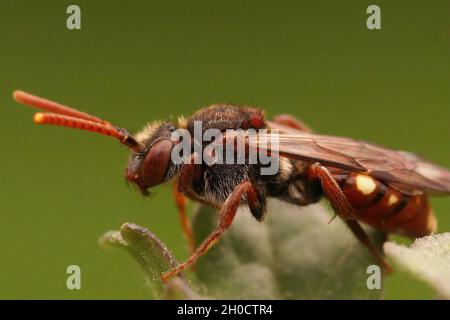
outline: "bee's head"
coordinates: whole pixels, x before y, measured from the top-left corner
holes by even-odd
[[[176,129],[173,123],[169,122],[156,122],[150,124],[135,136],[137,142],[144,146],[142,152],[134,152],[130,157],[129,162],[125,171],[125,176],[127,180],[136,184],[144,195],[149,195],[148,189],[163,183],[171,179],[179,171],[179,165],[174,164],[171,159],[172,150],[174,146],[174,142],[171,139],[172,132]]]

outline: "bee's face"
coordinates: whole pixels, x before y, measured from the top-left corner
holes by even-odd
[[[134,183],[139,187],[143,194],[148,195],[148,189],[167,181],[173,176],[173,170],[170,170],[173,165],[171,159],[171,155],[174,144],[171,140],[171,133],[175,130],[175,126],[169,122],[149,124],[146,128],[136,135],[136,139],[141,143],[146,146],[145,150],[141,153],[133,153],[130,158],[125,174],[126,179]]]

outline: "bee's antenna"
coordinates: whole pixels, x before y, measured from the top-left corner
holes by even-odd
[[[50,112],[87,120],[100,123],[109,124],[108,122],[97,117],[83,112],[73,108],[63,105],[59,103],[42,98],[25,92],[23,91],[17,90],[13,92],[13,96],[14,100],[24,105],[38,109]]]
[[[67,106],[45,99],[38,97],[22,91],[14,91],[13,97],[16,101],[25,105],[49,112],[50,113],[45,113],[39,112],[34,115],[34,122],[37,124],[48,124],[72,128],[99,133],[104,135],[113,137],[119,140],[120,142],[136,152],[141,152],[144,150],[144,146],[140,143],[130,134],[125,130],[114,126],[108,122],[97,117]]]

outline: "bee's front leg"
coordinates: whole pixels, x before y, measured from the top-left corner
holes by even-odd
[[[250,207],[259,205],[258,204],[256,191],[249,181],[245,181],[240,184],[226,200],[221,209],[219,215],[219,222],[217,228],[212,232],[209,235],[200,245],[190,257],[183,263],[162,275],[162,279],[165,283],[172,277],[177,275],[196,262],[198,258],[205,254],[219,239],[222,235],[230,226],[236,214],[238,207],[240,204],[244,195],[246,196],[247,202]]]
[[[195,243],[193,238],[193,234],[191,225],[187,215],[186,206],[187,200],[185,196],[179,191],[178,185],[178,181],[175,181],[173,188],[173,196],[178,210],[180,222],[181,224],[182,230],[188,242],[189,247],[191,255],[195,249]]]

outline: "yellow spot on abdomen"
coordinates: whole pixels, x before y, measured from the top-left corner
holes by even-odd
[[[361,174],[356,176],[356,187],[358,191],[365,195],[369,195],[375,191],[376,187],[376,183],[373,178],[369,177],[370,176],[362,175]]]
[[[391,194],[388,200],[388,205],[390,206],[397,203],[399,200],[399,199],[396,195],[392,194],[392,196]]]

